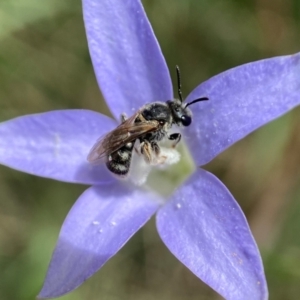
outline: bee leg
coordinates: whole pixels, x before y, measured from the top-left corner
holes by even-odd
[[[151,147],[157,157],[160,155],[160,148],[156,142],[151,142]]]
[[[173,140],[174,142],[172,144],[172,148],[175,148],[180,141],[181,139],[181,134],[179,133],[176,133],[172,134],[169,136],[168,137],[169,140]]]
[[[156,165],[159,164],[164,164],[167,159],[167,156],[161,154],[161,150],[159,146],[156,142],[152,142],[151,145],[152,149],[155,154],[155,163],[152,163]]]
[[[140,153],[143,155],[145,162],[151,165],[156,165],[161,162],[159,162],[159,157],[160,149],[156,142],[150,142],[146,140],[145,140],[141,142],[140,147]]]
[[[127,119],[127,115],[124,113],[122,113],[121,116],[121,123],[124,123]]]
[[[141,153],[143,156],[147,164],[154,165],[162,164],[166,161],[167,157],[161,154],[160,148],[156,142],[151,142],[144,140],[141,144]]]
[[[153,158],[153,153],[151,145],[148,141],[145,140],[141,142],[140,147],[140,151],[143,156],[146,163],[151,164],[152,164]]]

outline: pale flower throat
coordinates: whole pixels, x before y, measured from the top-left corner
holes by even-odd
[[[160,148],[161,152],[159,156],[165,158],[161,161],[159,161],[154,165],[147,164],[142,156],[137,153],[133,154],[129,176],[127,180],[128,180],[138,186],[145,185],[149,187],[153,190],[164,196],[170,195],[176,187],[180,185],[187,177],[195,171],[195,164],[183,139],[176,148],[167,147],[163,144]]]

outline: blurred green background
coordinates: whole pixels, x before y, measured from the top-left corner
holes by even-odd
[[[0,0],[0,122],[21,115],[58,109],[85,108],[109,113],[103,101],[96,82],[88,52],[79,0]],[[255,132],[226,151],[206,167],[220,178],[231,191],[244,210],[262,254],[270,291],[270,299],[300,299],[300,174],[300,109],[298,108]],[[181,67],[184,96],[202,81],[229,68],[251,61],[300,51],[300,0],[143,0],[145,8],[161,46],[172,74],[176,63]],[[0,299],[34,299],[41,287],[60,227],[69,209],[86,187],[53,181],[28,175],[0,166]],[[126,299],[222,299],[205,285],[172,256],[159,239],[153,219],[130,240],[126,246],[95,275],[78,289],[60,299],[101,299],[105,300]]]

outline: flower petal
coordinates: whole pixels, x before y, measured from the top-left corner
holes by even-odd
[[[165,61],[146,15],[142,6],[140,0],[83,0],[83,6],[84,18],[89,48],[93,64],[100,88],[114,116],[118,119],[122,113],[133,114],[143,105],[148,102],[172,99],[172,85],[168,69]]]
[[[53,254],[44,285],[38,297],[42,298],[57,297],[69,292],[77,287],[104,265],[107,260],[117,253],[133,234],[143,226],[156,211],[158,207],[155,196],[149,192],[136,189],[132,190],[124,188],[118,181],[109,185],[105,185],[101,187],[91,187],[82,194],[76,202],[69,213],[62,227],[57,245]]]
[[[162,239],[173,254],[197,276],[224,297],[228,300],[250,299],[255,300],[267,299],[267,287],[260,255],[245,218],[239,206],[224,185],[210,173],[200,169],[176,192],[172,198],[159,212],[157,216],[157,228]]]
[[[100,136],[107,132],[116,126],[115,121],[105,116],[95,112],[86,110],[62,110],[20,117],[1,123],[0,124],[0,163],[12,168],[35,175],[68,182],[91,184],[99,183],[113,179],[104,165],[93,166],[87,162],[87,156],[91,148]]]
[[[194,90],[189,96],[187,102],[202,96],[207,96],[211,100],[193,105],[194,119],[192,124],[186,131],[186,138],[195,159],[198,164],[202,165],[208,162],[225,149],[259,127],[289,111],[300,103],[300,53],[294,55],[277,57],[243,65],[220,74],[203,83]]]

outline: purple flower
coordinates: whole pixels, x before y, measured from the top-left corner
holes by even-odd
[[[42,290],[39,298],[57,297],[74,289],[95,273],[110,258],[156,213],[157,230],[162,240],[172,253],[198,277],[227,299],[268,299],[267,287],[260,255],[245,218],[238,204],[223,184],[213,175],[202,169],[197,169],[182,186],[178,187],[168,199],[163,199],[151,190],[122,183],[111,176],[104,165],[93,166],[86,161],[87,154],[97,139],[117,126],[118,122],[99,113],[85,110],[64,110],[26,116],[3,122],[0,126],[0,162],[12,168],[35,175],[68,182],[92,185],[78,199],[64,221]],[[204,165],[225,149],[257,128],[285,113],[300,103],[300,53],[251,63],[232,69],[214,77],[201,84],[187,97],[187,102],[206,95],[211,100],[192,106],[194,118],[192,125],[183,131],[184,140],[192,154],[196,166]],[[100,88],[115,118],[119,120],[120,114],[125,112],[130,116],[146,103],[154,101],[165,101],[173,98],[170,76],[158,44],[139,0],[108,1],[83,0],[84,17],[90,52]]]

